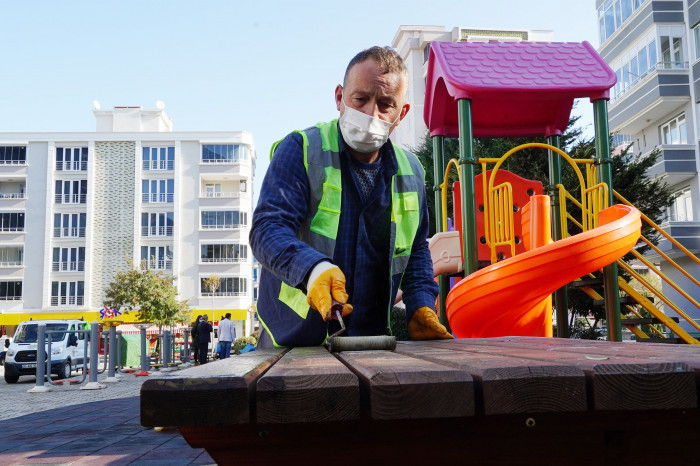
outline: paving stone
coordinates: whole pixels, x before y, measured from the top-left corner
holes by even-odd
[[[17,384],[7,384],[0,381],[0,395],[4,399],[12,399],[13,403],[4,405],[0,411],[0,465],[12,466],[45,464],[88,465],[162,465],[216,464],[203,449],[192,449],[176,430],[158,432],[140,425],[139,414],[139,388],[147,378],[124,375],[119,383],[106,385],[102,390],[80,390],[78,385],[51,387],[51,391],[44,393],[27,393],[35,384],[34,377],[21,377]],[[104,378],[107,374],[102,374],[98,379]]]

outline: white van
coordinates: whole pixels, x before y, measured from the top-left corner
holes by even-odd
[[[86,334],[79,334],[71,331],[89,328],[88,322],[80,320],[34,320],[20,323],[17,328],[12,342],[7,349],[4,366],[4,378],[7,383],[16,383],[21,375],[36,375],[37,363],[37,351],[38,323],[46,324],[46,332],[52,332],[57,331],[62,333],[51,333],[51,364],[50,373],[55,374],[61,379],[70,377],[72,370],[82,368],[84,364],[85,347],[89,342]],[[46,350],[48,359],[48,334]]]

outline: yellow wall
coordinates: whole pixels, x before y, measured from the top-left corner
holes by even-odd
[[[99,311],[75,312],[46,312],[40,311],[35,312],[0,314],[0,325],[18,325],[20,322],[32,320],[63,319],[82,319],[88,321],[102,321]],[[191,320],[192,322],[198,315],[207,313],[211,321],[214,316],[217,321],[227,313],[231,313],[231,320],[247,320],[247,309],[216,309],[212,317],[212,309],[207,310],[193,310]],[[122,313],[114,319],[126,323],[134,323],[139,322],[137,312],[131,311]]]

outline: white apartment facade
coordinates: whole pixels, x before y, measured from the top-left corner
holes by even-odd
[[[392,45],[397,51],[407,66],[409,77],[407,100],[411,105],[411,109],[407,115],[393,132],[391,138],[392,142],[409,149],[417,148],[423,141],[427,130],[423,114],[424,109],[425,89],[430,43],[435,42],[490,42],[551,41],[553,31],[547,30],[514,30],[455,27],[448,29],[444,26],[414,25],[401,25],[392,40]]]
[[[660,178],[670,186],[676,197],[661,227],[695,255],[700,253],[700,139],[700,0],[657,1],[645,0],[595,0],[598,13],[600,41],[599,53],[617,74],[617,83],[612,90],[609,106],[609,131],[624,134],[633,144],[635,153],[648,154],[655,150],[661,151],[656,165],[650,169],[650,175]],[[658,254],[649,254],[648,259],[658,263],[659,268],[683,289],[696,301],[700,302],[700,289]],[[659,247],[695,278],[700,277],[700,266],[682,253],[668,241],[662,238]],[[700,311],[673,288],[665,283],[662,292],[700,324]],[[687,326],[687,331],[698,332],[694,328]]]
[[[110,110],[95,110],[96,132],[0,133],[0,325],[11,326],[30,318],[81,318],[100,321],[105,290],[118,270],[128,270],[128,261],[175,276],[181,299],[188,299],[194,315],[206,313],[216,320],[229,311],[241,336],[253,302],[253,259],[247,242],[252,214],[252,182],[255,165],[255,152],[252,134],[242,131],[220,132],[172,132],[172,122],[162,109],[146,110],[140,107],[115,107]],[[220,287],[213,293],[203,285],[203,280],[213,275],[220,277]],[[121,315],[123,321],[134,322],[136,315]]]

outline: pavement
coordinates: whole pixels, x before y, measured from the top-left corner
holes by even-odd
[[[0,461],[0,465],[35,465],[40,464],[85,465],[209,465],[216,464],[205,450],[191,448],[177,430],[145,428],[140,425],[139,391],[141,384],[149,377],[139,377],[129,374],[118,374],[118,382],[104,383],[107,373],[98,375],[98,381],[104,388],[93,390],[81,390],[78,384],[51,386],[49,392],[31,393],[27,391],[36,387],[36,377],[23,375],[16,384],[8,384],[3,380],[4,370],[0,365]],[[175,372],[152,372],[150,377],[176,375]],[[69,380],[80,380],[80,374],[74,376]]]

